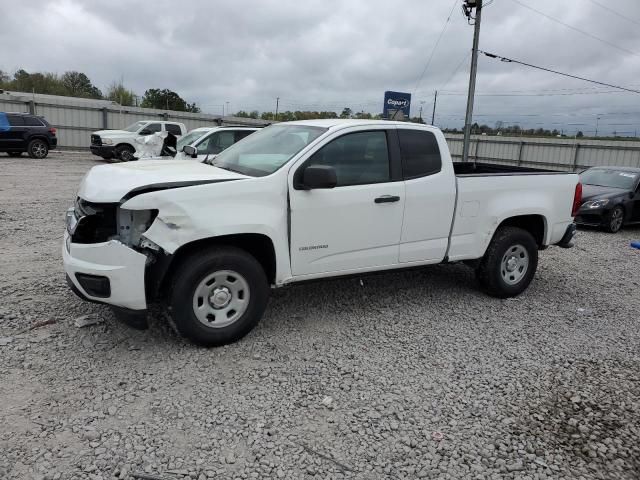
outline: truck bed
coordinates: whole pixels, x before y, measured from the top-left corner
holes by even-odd
[[[555,170],[543,169],[497,164],[474,162],[453,162],[454,170],[456,176],[498,176],[521,175],[537,175],[564,174],[569,173]]]

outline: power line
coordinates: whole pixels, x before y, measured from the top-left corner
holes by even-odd
[[[443,89],[448,85],[458,72],[459,70],[466,61],[471,54],[471,51],[468,51],[457,66],[456,67],[448,78],[447,81],[437,90],[441,90]]]
[[[479,50],[479,52],[490,58],[497,59],[507,63],[515,63],[519,64],[544,71],[553,73],[572,78],[581,80],[600,85],[606,86],[617,89],[640,94],[640,90],[636,90],[602,82],[574,75],[561,72],[547,68],[534,65],[524,62],[516,60]]]
[[[450,19],[457,4],[459,0],[454,0],[451,9],[439,36],[436,41],[431,51],[431,53],[425,66],[418,80],[414,89],[414,93],[417,90],[432,60],[436,50],[445,31],[449,23]]]
[[[511,0],[516,3],[522,7],[530,10],[548,19],[591,38],[601,42],[619,50],[635,56],[640,56],[640,54],[637,53],[603,39],[585,31],[564,22],[560,20],[523,3],[519,0]]]
[[[590,2],[615,15],[619,17],[637,25],[640,25],[640,22],[630,18],[625,15],[618,12],[605,5],[602,4],[595,0],[589,0]]]

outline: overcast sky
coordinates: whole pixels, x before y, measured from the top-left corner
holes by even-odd
[[[126,86],[141,95],[148,88],[170,88],[190,102],[195,101],[205,112],[220,113],[226,101],[232,110],[274,110],[276,97],[280,97],[280,110],[337,110],[350,106],[354,111],[381,112],[384,90],[412,92],[412,114],[416,116],[422,103],[424,117],[430,121],[434,90],[439,90],[435,125],[462,126],[473,30],[461,13],[462,0],[340,0],[145,1],[121,0],[85,1],[63,0],[29,0],[5,3],[0,20],[0,40],[5,47],[0,58],[0,68],[11,73],[20,67],[28,71],[83,71],[103,90],[113,81],[122,78]],[[640,88],[640,11],[637,0],[495,0],[483,10],[480,49],[523,61],[629,88]],[[612,89],[481,57],[479,63],[475,120],[492,126],[499,120],[529,128],[543,127],[594,133],[597,114],[601,133],[640,131],[640,94],[612,93]],[[521,6],[518,1],[603,40],[598,41]],[[435,51],[435,44],[446,23],[446,28]],[[421,81],[422,73],[432,52],[433,56]],[[498,93],[511,96],[489,96]]]

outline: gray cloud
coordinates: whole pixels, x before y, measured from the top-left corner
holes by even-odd
[[[14,3],[0,18],[0,39],[5,46],[0,67],[4,70],[53,71],[78,70],[86,72],[101,88],[122,77],[126,85],[140,94],[150,87],[173,88],[189,101],[196,101],[204,110],[218,114],[226,101],[233,110],[272,110],[278,96],[284,109],[362,110],[379,113],[384,90],[413,91],[413,113],[422,105],[430,113],[434,89],[444,90],[439,98],[436,125],[461,126],[464,111],[469,59],[460,64],[470,50],[472,33],[457,5],[431,63],[417,89],[416,84],[452,6],[453,0],[341,0],[244,0],[240,2],[158,0],[150,3],[119,0],[84,2],[69,0],[35,0]],[[624,86],[640,86],[640,30],[637,25],[614,15],[587,0],[540,0],[528,3],[549,15],[638,54],[625,53],[544,18],[510,0],[496,0],[484,10],[480,48],[520,60]],[[477,88],[476,121],[492,124],[497,120],[529,126],[543,126],[586,131],[594,129],[596,114],[604,114],[600,121],[602,131],[634,132],[640,119],[639,96],[625,93],[601,93],[613,90],[481,57]],[[635,0],[610,0],[606,5],[633,18]],[[496,97],[481,94],[509,91],[511,96]]]

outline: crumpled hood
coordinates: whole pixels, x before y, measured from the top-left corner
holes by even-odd
[[[120,202],[129,192],[155,187],[159,189],[183,187],[192,184],[211,183],[248,178],[244,175],[222,169],[198,162],[162,160],[149,161],[102,165],[94,167],[88,172],[82,181],[78,194],[82,199],[96,203],[113,203]]]
[[[101,130],[93,132],[94,135],[98,135],[105,138],[115,136],[121,137],[122,136],[137,136],[136,132],[131,132],[123,130]]]

